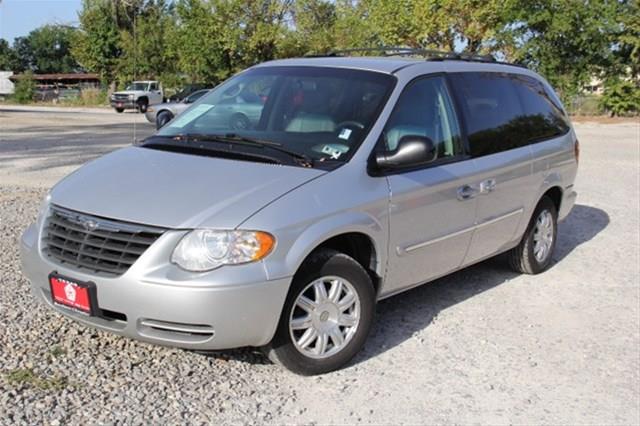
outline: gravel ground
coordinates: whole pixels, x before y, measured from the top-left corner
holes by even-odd
[[[57,179],[95,156],[131,142],[135,121],[137,136],[153,131],[138,115],[0,112],[0,371],[0,423],[11,424],[310,423],[398,424],[402,423],[511,424],[640,424],[640,205],[640,135],[638,122],[609,125],[582,123],[576,126],[583,150],[578,180],[579,201],[570,217],[560,225],[558,245],[552,269],[536,277],[513,274],[499,257],[380,303],[377,322],[365,349],[347,369],[319,377],[297,377],[268,362],[260,353],[247,349],[207,355],[145,344],[86,328],[34,303],[19,269],[18,236],[34,218],[41,198]]]

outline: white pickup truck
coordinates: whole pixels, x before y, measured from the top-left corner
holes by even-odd
[[[126,109],[137,109],[140,113],[145,113],[149,105],[162,103],[164,98],[161,86],[158,81],[134,81],[122,91],[116,92],[111,95],[110,101],[111,105],[118,113],[122,113]]]

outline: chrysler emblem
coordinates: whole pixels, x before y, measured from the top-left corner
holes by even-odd
[[[98,224],[96,221],[92,220],[87,220],[82,222],[83,227],[88,231],[92,231],[98,228]]]

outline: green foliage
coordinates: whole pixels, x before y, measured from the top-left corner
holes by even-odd
[[[171,41],[169,37],[173,34],[175,22],[173,8],[165,0],[149,1],[142,5],[136,13],[131,29],[124,29],[120,31],[120,45],[123,52],[118,61],[117,72],[120,81],[128,81],[136,79],[152,79],[163,73],[176,73],[175,65],[176,59],[166,47]]]
[[[516,0],[508,12],[508,21],[513,23],[503,31],[502,36],[511,49],[509,58],[526,64],[546,77],[557,90],[563,99],[567,100],[578,93],[588,82],[592,76],[596,75],[608,65],[619,28],[619,22],[621,2],[580,0]]]
[[[292,14],[295,31],[289,31],[280,43],[278,55],[284,57],[299,56],[324,53],[335,49],[335,26],[337,18],[336,4],[325,0],[300,0],[295,2],[291,12]]]
[[[112,82],[115,77],[118,60],[122,52],[120,40],[119,14],[113,9],[116,3],[108,0],[83,0],[82,8],[79,14],[80,29],[75,35],[73,40],[72,55],[82,67],[91,72],[98,73],[105,83]]]
[[[89,89],[84,89],[74,96],[65,98],[59,98],[61,104],[71,106],[93,107],[102,106],[106,106],[109,104],[109,100],[107,91],[103,89],[99,89],[87,88]]]
[[[600,105],[613,116],[620,116],[640,112],[640,88],[637,83],[629,80],[618,78],[612,78],[605,83],[603,97],[602,95]]]
[[[35,83],[33,77],[33,72],[27,70],[15,84],[14,94],[12,96],[13,100],[19,103],[28,103],[32,101],[35,93]]]
[[[69,38],[73,59],[89,72],[99,73],[104,82],[122,85],[133,79],[160,79],[167,87],[176,87],[185,82],[201,82],[214,85],[252,64],[278,58],[323,53],[333,50],[358,47],[401,46],[495,54],[502,59],[521,62],[544,75],[566,101],[574,99],[593,76],[605,78],[622,77],[637,82],[640,68],[640,9],[636,0],[251,0],[83,0],[77,31],[54,26],[45,27],[15,42],[13,48],[0,41],[0,64],[17,69],[67,69],[78,66],[67,58],[56,62],[49,59],[57,57],[50,46],[67,46]],[[614,94],[623,90],[614,84],[608,92]]]
[[[14,50],[19,59],[20,64],[18,68],[29,69],[37,73],[65,73],[74,71],[79,67],[73,58],[70,53],[72,37],[75,31],[73,28],[61,25],[46,25],[32,31],[25,37],[19,37],[14,42]]]
[[[574,115],[591,116],[595,116],[603,114],[603,109],[601,105],[601,96],[593,94],[583,94],[573,97],[565,106],[569,114]]]
[[[278,47],[289,33],[286,23],[291,11],[291,2],[279,0],[265,0],[260,2],[241,0],[178,0],[176,4],[177,24],[170,39],[172,40],[171,53],[178,58],[178,68],[192,80],[215,84],[248,66],[278,57]]]
[[[12,71],[15,73],[23,70],[21,62],[17,54],[14,49],[12,49],[8,42],[4,39],[0,39],[0,71]]]
[[[20,368],[9,371],[6,375],[7,382],[11,385],[16,386],[28,386],[43,390],[62,390],[70,384],[67,378],[55,376],[51,377],[40,377],[31,369],[26,369]]]

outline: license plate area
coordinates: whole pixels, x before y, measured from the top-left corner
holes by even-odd
[[[62,276],[54,272],[49,275],[49,283],[51,292],[52,302],[56,305],[64,307],[89,316],[94,316],[98,314],[97,293],[95,284],[91,282],[85,282]]]

